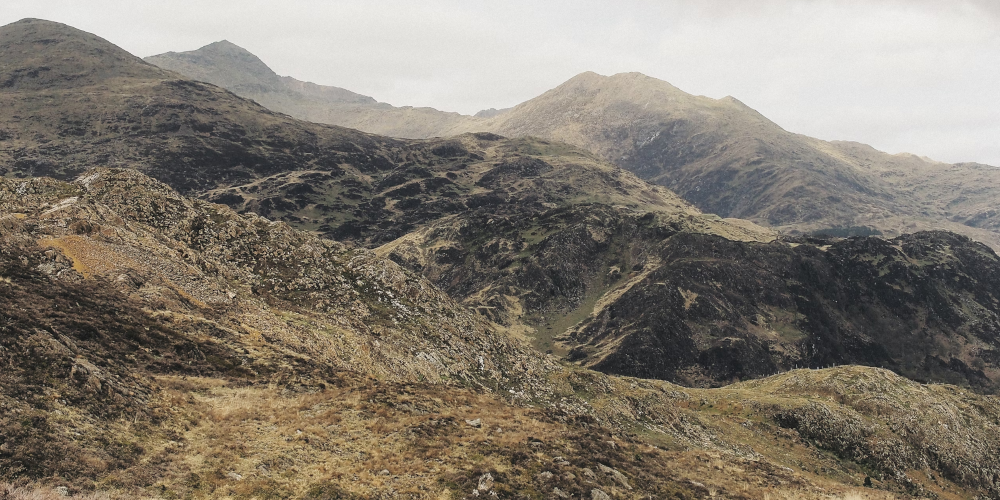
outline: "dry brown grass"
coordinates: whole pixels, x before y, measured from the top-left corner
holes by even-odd
[[[182,438],[161,448],[160,457],[169,464],[158,487],[181,495],[242,496],[261,491],[300,495],[324,485],[336,485],[345,492],[367,497],[389,491],[419,497],[442,493],[449,489],[439,481],[439,476],[459,473],[470,464],[482,470],[509,471],[512,467],[500,456],[483,455],[479,448],[486,446],[503,450],[525,445],[532,436],[557,436],[565,426],[542,421],[528,409],[508,407],[490,397],[458,389],[389,385],[371,380],[309,393],[291,393],[276,387],[230,387],[220,380],[202,379],[177,380],[165,378],[160,381],[167,388],[164,405],[187,408],[173,422]],[[478,418],[484,425],[477,429],[464,422]],[[192,474],[200,478],[192,483]]]
[[[67,489],[62,489],[40,486],[19,486],[9,483],[0,483],[0,500],[65,500],[69,499],[82,500],[121,500],[147,498],[125,493],[109,491],[103,491],[73,494]]]
[[[818,499],[871,499],[909,498],[901,494],[860,487],[865,474],[799,442],[784,442],[772,433],[742,432],[742,405],[735,401],[722,405],[722,393],[712,408],[691,409],[719,435],[761,451],[766,456],[754,458],[712,449],[681,446],[653,446],[662,438],[611,431],[588,419],[567,419],[558,412],[513,406],[490,395],[442,385],[389,383],[353,375],[342,375],[336,384],[299,393],[280,386],[237,386],[220,379],[167,377],[157,379],[164,392],[157,406],[174,412],[159,430],[174,439],[148,442],[141,464],[106,478],[100,487],[142,491],[165,497],[202,498],[389,498],[464,498],[473,490],[482,474],[491,473],[501,498],[549,498],[555,486],[579,498],[597,487],[615,498],[643,498]],[[628,488],[600,469],[607,465],[624,474]],[[954,488],[951,495],[940,492],[940,498],[962,498]],[[480,428],[465,422],[480,419]]]

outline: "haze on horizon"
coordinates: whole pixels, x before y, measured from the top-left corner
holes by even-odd
[[[96,34],[141,57],[172,51],[187,51],[224,38],[253,52],[278,73],[321,84],[342,87],[396,105],[426,106],[469,114],[488,107],[506,108],[534,97],[585,70],[607,75],[634,70],[669,82],[687,92],[716,98],[732,95],[790,131],[826,139],[863,141],[889,153],[909,152],[948,162],[974,161],[1000,166],[1000,3],[988,0],[901,0],[855,1],[769,0],[749,3],[736,0],[594,2],[549,1],[462,2],[458,0],[402,1],[214,1],[128,2],[120,0],[6,0],[0,12],[0,25],[31,16],[61,22]]]

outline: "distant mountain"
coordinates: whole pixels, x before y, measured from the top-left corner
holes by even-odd
[[[511,137],[534,136],[565,142],[587,149],[645,179],[670,188],[705,212],[750,220],[794,234],[819,232],[839,236],[880,232],[890,236],[926,229],[948,229],[1000,248],[1000,213],[995,207],[1000,201],[1000,169],[983,165],[967,164],[950,165],[907,154],[889,155],[857,143],[824,141],[788,132],[734,98],[713,99],[687,94],[666,82],[637,73],[626,73],[608,77],[586,72],[539,96],[521,104],[479,128]]]
[[[500,115],[510,110],[511,108],[498,109],[494,108],[487,109],[481,110],[474,115],[474,117],[479,118],[492,118]]]
[[[277,75],[258,58],[246,50],[227,41],[219,41],[193,51],[177,53],[173,52],[147,57],[146,61],[162,68],[180,73],[191,79],[211,83],[227,89],[243,97],[251,99],[273,110],[304,120],[347,127],[387,136],[409,138],[424,138],[438,136],[441,132],[479,119],[456,113],[443,112],[430,108],[396,107],[341,88],[315,84]],[[503,111],[486,110],[481,112],[493,117]]]

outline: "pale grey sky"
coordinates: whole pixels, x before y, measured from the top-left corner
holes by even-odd
[[[235,0],[0,0],[0,25],[29,16],[63,22],[105,38],[139,56],[194,49],[225,38],[257,54],[279,74],[346,88],[395,105],[427,106],[470,114],[487,107],[506,107],[525,101],[585,70],[608,74],[635,70],[667,81],[690,93],[718,97],[733,95],[790,131],[822,138],[861,141],[892,153],[907,151],[949,162],[976,161],[1000,166],[1000,0],[690,0],[686,1],[440,0],[417,1],[303,0],[261,1]]]

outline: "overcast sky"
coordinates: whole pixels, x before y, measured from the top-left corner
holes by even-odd
[[[606,75],[635,70],[670,82],[688,92],[717,98],[731,94],[788,130],[830,140],[857,140],[892,153],[907,151],[949,162],[976,161],[1000,166],[1000,0],[919,0],[815,1],[811,0],[567,1],[404,0],[394,1],[308,0],[255,1],[239,0],[0,0],[0,25],[30,16],[63,22],[105,38],[139,56],[194,49],[224,38],[253,52],[278,73],[322,84],[340,86],[395,105],[427,106],[470,114],[488,107],[508,107],[531,98],[587,69]]]

